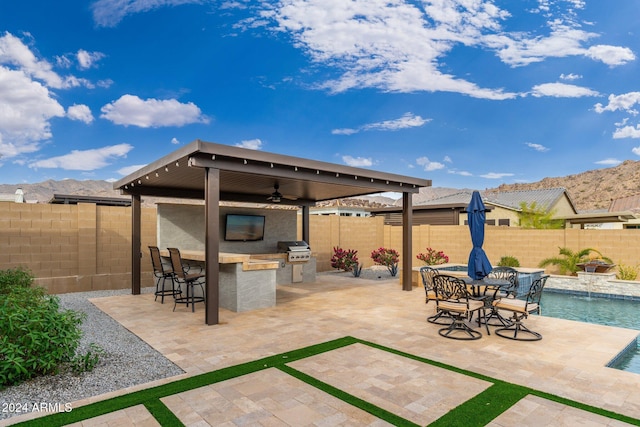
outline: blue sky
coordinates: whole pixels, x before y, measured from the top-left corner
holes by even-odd
[[[118,179],[195,139],[424,178],[433,180],[433,186],[484,189],[505,183],[534,182],[546,177],[563,176],[640,159],[639,1],[504,1],[464,0],[286,0],[282,1],[148,0],[22,0],[0,2],[0,183],[35,183],[50,179]]]

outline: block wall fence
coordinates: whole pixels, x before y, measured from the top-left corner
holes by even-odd
[[[20,204],[5,202],[0,204],[0,270],[21,266],[29,268],[35,275],[37,285],[47,288],[51,294],[92,290],[131,288],[131,208],[99,206],[92,204],[64,205],[36,204]],[[616,263],[635,266],[640,264],[640,230],[585,230],[575,229],[553,230],[533,230],[505,227],[487,226],[484,248],[493,265],[506,255],[517,257],[523,267],[536,267],[542,259],[558,255],[558,247],[564,247],[577,250],[589,247],[597,249]],[[357,250],[359,259],[367,268],[373,264],[370,257],[371,251],[380,247],[402,250],[402,227],[384,225],[382,217],[344,217],[333,215],[323,216],[311,215],[309,243],[317,260],[317,271],[331,271],[330,261],[334,247]],[[466,264],[471,243],[467,226],[441,226],[417,225],[412,228],[413,266],[422,265],[414,256],[429,247],[444,251],[450,258],[450,262]],[[142,286],[153,286],[153,275],[147,247],[157,243],[157,209],[144,207],[141,210]],[[298,238],[301,238],[301,219],[298,223]],[[551,267],[547,272],[554,273]]]

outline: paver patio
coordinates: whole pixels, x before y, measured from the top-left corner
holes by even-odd
[[[221,310],[219,325],[205,326],[203,306],[197,306],[195,314],[181,306],[173,312],[173,304],[154,302],[153,295],[124,295],[94,299],[93,303],[183,369],[183,378],[224,368],[347,336],[353,337],[409,354],[531,388],[635,418],[640,420],[640,375],[605,367],[608,361],[639,335],[637,331],[536,316],[527,320],[528,326],[544,335],[541,342],[516,342],[491,335],[476,341],[460,341],[443,338],[436,333],[439,326],[424,321],[435,309],[435,304],[424,305],[424,290],[402,291],[397,279],[371,281],[333,274],[321,274],[316,283],[279,286],[277,307],[242,313]],[[482,380],[461,375],[368,346],[356,344],[292,362],[291,367],[418,424],[425,425],[487,388]],[[278,370],[265,370],[163,398],[163,402],[185,425],[307,425],[389,425],[383,421]],[[527,425],[625,425],[614,420],[534,396],[527,396],[491,422],[492,426]],[[136,407],[84,421],[81,425],[157,425],[143,408]],[[73,403],[74,407],[129,391],[124,391]],[[153,385],[171,382],[176,378],[157,382]],[[16,423],[21,416],[7,420]]]

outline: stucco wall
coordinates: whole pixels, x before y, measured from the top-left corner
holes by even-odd
[[[219,227],[221,252],[242,253],[272,253],[277,252],[277,241],[297,240],[297,211],[281,209],[259,209],[221,206],[220,211],[220,222]],[[176,247],[185,250],[204,251],[205,243],[205,210],[204,205],[168,204],[158,204],[158,244],[159,248]],[[224,241],[225,217],[228,213],[265,216],[265,232],[264,239],[260,241],[240,242]]]

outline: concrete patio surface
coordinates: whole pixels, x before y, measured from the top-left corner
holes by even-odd
[[[504,339],[480,329],[484,337],[475,341],[458,341],[441,337],[437,331],[442,326],[426,323],[426,317],[434,313],[435,303],[424,304],[424,290],[402,291],[398,279],[368,280],[335,274],[319,274],[315,283],[277,286],[277,307],[241,313],[220,310],[221,324],[205,326],[203,304],[197,305],[195,314],[183,306],[173,311],[173,303],[155,303],[151,294],[114,296],[94,299],[93,303],[184,370],[184,375],[74,403],[74,407],[125,393],[347,336],[354,337],[407,353],[640,419],[640,375],[605,367],[607,363],[637,337],[638,331],[536,316],[526,319],[527,326],[543,335],[541,342],[523,342]],[[356,344],[293,362],[292,367],[415,423],[425,426],[488,387],[487,382],[364,345]],[[383,421],[276,369],[265,370],[163,398],[162,402],[187,426],[284,425],[389,425]],[[528,396],[493,420],[491,426],[591,425],[596,426],[628,425],[618,421],[534,396]],[[136,406],[79,423],[83,426],[159,425],[143,406]],[[12,424],[26,417],[16,417],[8,420]]]

